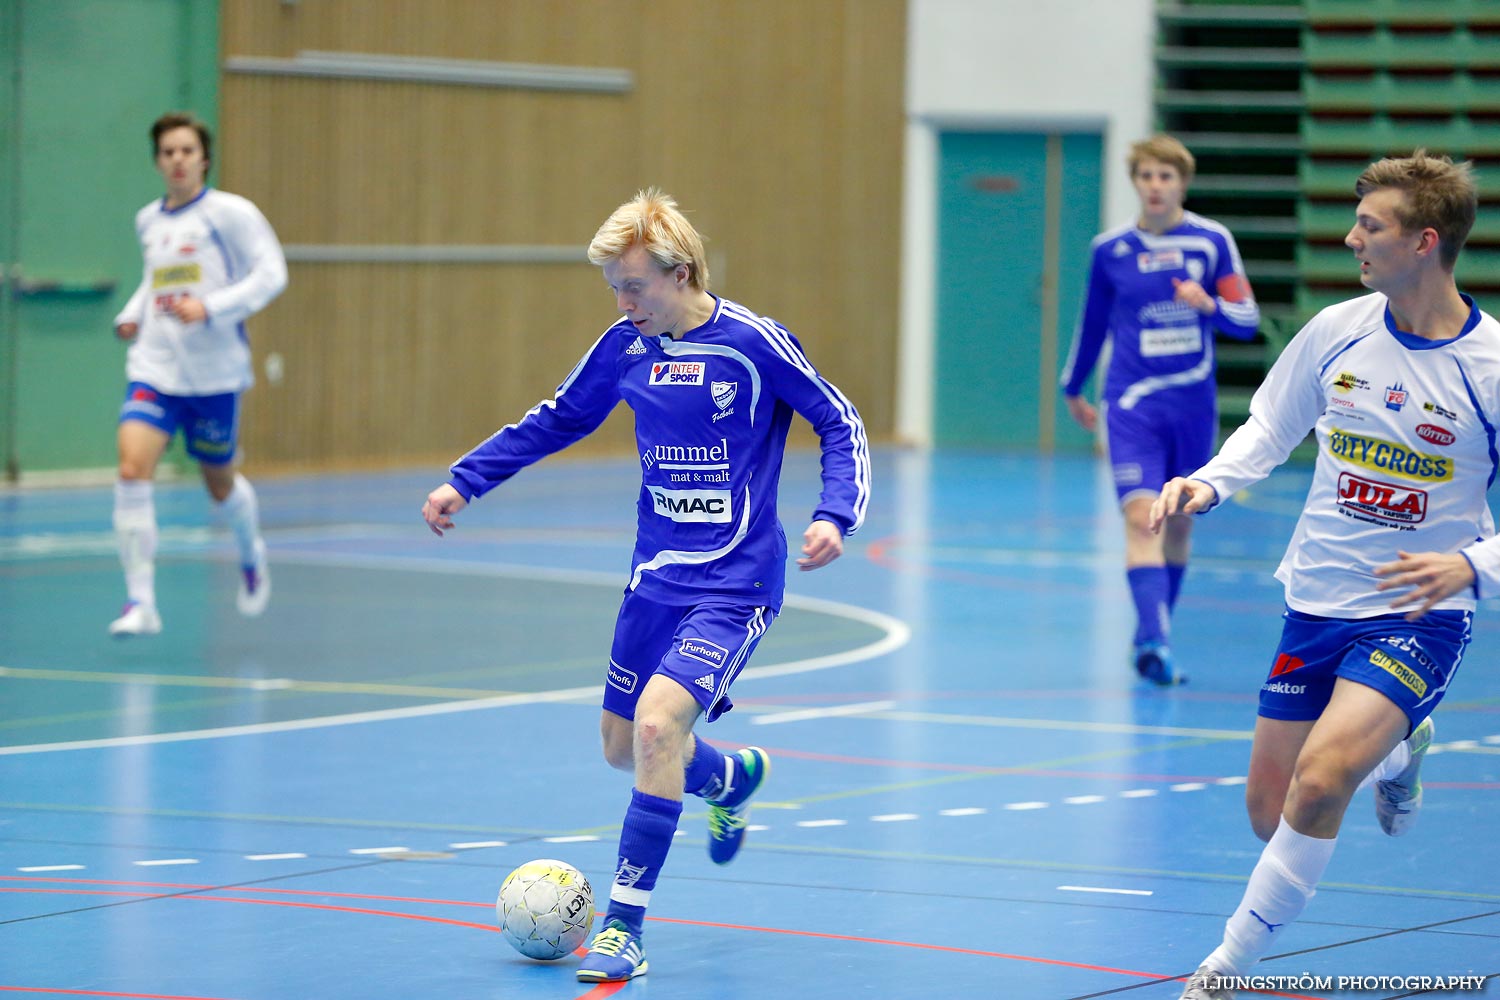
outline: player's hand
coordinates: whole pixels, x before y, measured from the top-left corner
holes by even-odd
[[[184,296],[172,302],[171,309],[172,313],[183,323],[198,323],[206,319],[206,309],[201,300],[191,296]]]
[[[801,571],[811,571],[830,563],[841,555],[843,550],[843,535],[841,529],[831,521],[819,519],[812,522],[804,533],[804,544],[801,550],[804,555],[796,560]]]
[[[1152,505],[1148,515],[1148,529],[1154,533],[1158,533],[1167,516],[1177,514],[1195,514],[1212,506],[1216,495],[1213,488],[1203,481],[1176,477],[1166,483]]]
[[[115,327],[115,334],[117,338],[123,341],[128,341],[134,339],[137,335],[139,331],[139,325],[134,322],[126,322],[120,324]]]
[[[430,493],[422,509],[422,516],[432,532],[441,537],[445,531],[454,528],[452,516],[464,508],[468,502],[451,485],[445,483]]]
[[[1070,415],[1074,421],[1087,431],[1094,432],[1097,426],[1097,409],[1081,396],[1065,396],[1064,400]]]
[[[1420,602],[1420,606],[1405,616],[1408,621],[1416,621],[1443,600],[1473,585],[1475,581],[1475,574],[1467,558],[1458,553],[1440,553],[1436,552],[1410,553],[1398,550],[1398,560],[1377,567],[1374,571],[1375,575],[1382,578],[1376,586],[1376,591],[1386,591],[1409,586],[1413,589],[1391,601],[1390,607],[1396,608]]]
[[[1176,300],[1185,303],[1202,315],[1211,315],[1218,311],[1217,303],[1214,297],[1208,294],[1197,281],[1172,278]]]

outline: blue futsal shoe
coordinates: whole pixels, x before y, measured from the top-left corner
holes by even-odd
[[[1415,822],[1422,803],[1423,793],[1420,778],[1420,769],[1423,759],[1433,740],[1435,725],[1429,715],[1406,740],[1411,752],[1409,764],[1393,779],[1375,782],[1375,807],[1378,820],[1383,831],[1390,836],[1400,836],[1407,832]]]
[[[648,970],[640,934],[633,933],[618,919],[607,920],[605,928],[598,933],[576,972],[577,980],[585,982],[623,982],[645,974]]]
[[[1137,645],[1133,652],[1133,660],[1136,671],[1144,679],[1159,686],[1170,686],[1186,682],[1186,678],[1176,670],[1169,647],[1161,641],[1149,641]]]
[[[728,864],[738,853],[745,839],[751,799],[770,772],[770,759],[766,751],[757,747],[750,747],[736,752],[744,778],[739,785],[728,788],[717,802],[709,802],[708,821],[709,838],[708,850],[711,860],[718,865]]]

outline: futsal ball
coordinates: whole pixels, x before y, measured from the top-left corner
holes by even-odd
[[[595,909],[591,885],[580,871],[565,862],[549,859],[539,859],[523,864],[505,877],[495,906],[503,937],[524,956],[545,961],[556,960],[574,951],[583,943],[593,924]]]

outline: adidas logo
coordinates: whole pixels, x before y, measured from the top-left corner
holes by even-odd
[[[629,355],[638,355],[646,353],[646,348],[638,336],[626,350],[625,353]]]
[[[703,675],[696,679],[695,684],[711,692],[715,689],[715,686],[712,675]]]

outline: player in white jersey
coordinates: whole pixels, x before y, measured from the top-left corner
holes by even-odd
[[[1197,514],[1268,475],[1312,429],[1319,445],[1313,484],[1277,575],[1287,592],[1283,636],[1262,692],[1249,769],[1247,804],[1255,833],[1268,842],[1220,944],[1188,980],[1185,1000],[1220,1000],[1234,995],[1222,978],[1245,975],[1305,907],[1331,858],[1346,809],[1358,789],[1374,784],[1376,817],[1387,835],[1409,830],[1423,799],[1418,769],[1434,734],[1430,717],[1463,660],[1476,598],[1500,592],[1500,546],[1485,496],[1497,468],[1496,424],[1500,419],[1500,324],[1458,291],[1452,271],[1478,208],[1472,170],[1418,150],[1411,157],[1380,160],[1359,176],[1356,220],[1345,240],[1358,261],[1362,283],[1376,293],[1325,309],[1309,322],[1278,359],[1252,401],[1250,417],[1203,469],[1167,483],[1151,510],[1151,527],[1158,530],[1169,513]]]
[[[266,306],[286,287],[286,261],[272,228],[256,207],[244,198],[206,186],[212,138],[205,125],[188,114],[167,113],[151,127],[155,164],[166,183],[166,195],[138,211],[135,222],[144,260],[143,280],[114,322],[117,336],[128,342],[126,395],[117,430],[119,467],[113,518],[129,597],[108,632],[119,637],[159,633],[162,621],[156,605],[154,566],[158,532],[152,483],[160,457],[180,427],[189,454],[198,461],[206,487],[235,534],[242,570],[236,605],[247,617],[262,614],[271,594],[266,548],[260,534],[256,494],[236,464],[240,396],[254,381],[244,320]]]
[[[1141,203],[1137,220],[1102,233],[1092,241],[1086,294],[1076,336],[1060,382],[1070,415],[1087,430],[1095,431],[1101,415],[1081,394],[1107,342],[1112,348],[1100,395],[1111,469],[1124,520],[1126,576],[1137,618],[1130,659],[1141,677],[1162,686],[1181,681],[1170,650],[1170,621],[1190,558],[1191,518],[1172,516],[1161,534],[1147,529],[1150,506],[1166,480],[1197,468],[1211,456],[1218,429],[1214,350],[1216,333],[1249,340],[1257,331],[1260,316],[1234,238],[1227,228],[1182,206],[1196,165],[1191,152],[1175,137],[1160,135],[1133,144],[1126,162]]]

